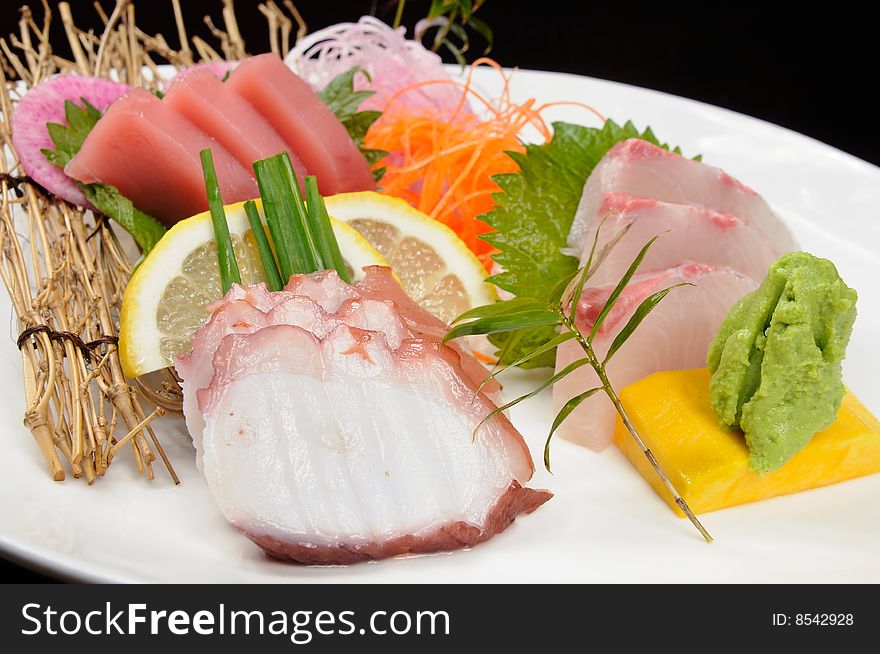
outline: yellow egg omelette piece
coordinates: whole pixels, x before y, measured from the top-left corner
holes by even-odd
[[[854,478],[880,472],[880,423],[851,392],[847,391],[835,423],[827,429],[816,434],[807,445],[780,469],[760,476],[750,469],[746,444],[742,433],[720,427],[709,402],[709,372],[706,368],[655,373],[630,385],[621,391],[621,400],[635,428],[681,495],[696,514],[832,484]],[[618,419],[615,431],[615,443],[655,490],[679,515],[683,515],[645,457]]]

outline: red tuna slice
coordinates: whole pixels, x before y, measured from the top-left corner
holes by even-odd
[[[321,195],[331,195],[336,193],[375,189],[375,183],[366,161],[342,124],[306,83],[291,71],[278,56],[268,53],[243,61],[232,73],[226,83],[231,89],[253,105],[268,121],[299,157],[310,174],[316,175]]]
[[[797,248],[795,240],[786,226],[757,193],[721,170],[665,150],[640,139],[630,139],[615,145],[597,165],[587,180],[568,238],[569,245],[580,255],[590,244],[586,236],[590,227],[598,218],[599,205],[607,192],[620,192],[643,198],[652,198],[666,202],[693,205],[718,212],[732,214],[759,231],[777,256]]]
[[[379,333],[341,325],[324,339],[296,326],[276,325],[248,334],[231,334],[223,338],[213,358],[214,376],[209,386],[199,392],[199,406],[204,418],[202,473],[225,518],[274,557],[310,564],[344,564],[402,554],[456,549],[481,543],[507,527],[520,514],[531,512],[550,498],[550,492],[523,487],[533,474],[532,459],[520,434],[502,414],[494,417],[473,434],[473,430],[494,406],[458,368],[455,354],[439,343],[411,338],[392,351]]]
[[[173,77],[168,81],[165,87],[168,88],[176,82],[186,78],[192,74],[196,73],[207,72],[219,80],[223,80],[239,63],[238,61],[212,61],[208,62],[202,62],[182,69]]]
[[[234,92],[211,71],[203,69],[178,78],[169,88],[162,101],[177,111],[229,151],[246,170],[251,171],[254,162],[287,151],[290,155],[293,167],[301,181],[306,174],[305,168],[296,155],[260,113],[249,103]]]
[[[69,100],[81,106],[83,98],[102,112],[130,87],[104,78],[73,75],[59,75],[39,84],[28,91],[16,105],[12,118],[12,142],[24,172],[51,193],[78,206],[93,208],[75,182],[59,167],[47,160],[42,150],[55,148],[48,132],[47,123],[66,124],[64,103]]]
[[[69,175],[85,183],[100,182],[114,186],[137,207],[170,226],[183,219],[207,209],[207,198],[199,156],[201,149],[211,148],[224,202],[234,202],[259,196],[255,178],[237,162],[227,150],[151,93],[143,89],[132,89],[111,106],[86,139],[80,151],[65,169]]]
[[[643,246],[652,238],[659,235],[641,263],[640,271],[661,270],[688,260],[703,263],[729,267],[755,279],[763,279],[771,263],[777,258],[777,254],[770,244],[755,227],[730,214],[723,214],[692,205],[668,203],[652,199],[638,198],[622,193],[608,193],[601,200],[597,217],[587,234],[586,242],[590,244],[583,253],[581,264],[585,265],[595,237],[595,230],[601,222],[597,252],[626,229],[590,278],[590,285],[597,287],[620,279]]]
[[[607,365],[608,378],[618,391],[653,372],[704,367],[709,344],[731,306],[743,296],[757,287],[757,282],[729,268],[691,263],[634,277],[604,321],[593,342],[599,361],[603,359],[614,339],[642,301],[651,294],[677,283],[687,282],[694,285],[676,288],[649,314]],[[595,450],[605,449],[612,441],[616,412],[607,396],[600,392],[582,402],[560,427],[558,432],[562,437]],[[556,383],[553,389],[554,403],[557,411],[572,397],[601,384],[591,367],[583,366]],[[576,322],[582,331],[589,331],[598,314],[614,287],[610,284],[584,291],[576,316]],[[557,348],[556,372],[585,355],[576,341],[569,341]]]

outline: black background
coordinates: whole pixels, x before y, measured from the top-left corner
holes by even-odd
[[[495,31],[495,47],[491,55],[503,65],[578,73],[665,91],[743,112],[798,131],[880,165],[880,141],[874,125],[880,115],[880,60],[877,24],[868,13],[871,4],[820,6],[801,3],[788,11],[771,9],[771,3],[752,7],[739,3],[699,9],[662,2],[638,10],[629,3],[565,2],[490,0],[478,13]],[[298,0],[296,4],[312,30],[373,11],[390,22],[397,2],[375,1]],[[162,32],[175,44],[170,1],[151,0],[137,2],[138,24],[149,33]],[[265,20],[253,2],[237,1],[239,25],[251,53],[267,49]],[[220,23],[220,0],[183,0],[184,14],[192,33],[211,39],[201,19],[208,12]],[[71,0],[75,18],[80,26],[102,27],[89,0]],[[0,32],[11,32],[19,19],[15,0],[1,0]],[[403,20],[410,27],[427,12],[428,0],[409,0]],[[37,581],[40,577],[0,561],[0,575],[6,580]],[[475,35],[471,55],[478,55],[484,43]],[[54,43],[66,43],[59,22]],[[31,0],[39,15],[39,3]]]

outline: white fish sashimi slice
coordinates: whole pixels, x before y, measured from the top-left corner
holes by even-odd
[[[617,192],[674,203],[689,204],[719,212],[732,214],[752,226],[767,239],[776,256],[797,249],[795,240],[786,226],[757,193],[721,170],[665,150],[640,139],[630,139],[615,145],[597,165],[587,180],[568,238],[569,246],[579,254],[587,247],[586,236],[590,227],[597,218],[601,202],[606,193]]]
[[[648,251],[639,269],[644,271],[661,270],[688,260],[732,268],[754,279],[763,279],[777,254],[765,238],[751,225],[731,214],[723,214],[692,205],[668,203],[651,198],[641,198],[622,193],[607,193],[601,200],[598,212],[599,220],[595,221],[588,231],[586,241],[589,245],[585,249],[580,264],[585,265],[594,241],[596,230],[599,229],[598,252],[618,234],[626,230],[590,278],[590,285],[596,287],[619,281],[642,247],[653,237],[660,236]]]
[[[341,325],[323,340],[297,326],[277,325],[249,334],[230,334],[223,339],[213,359],[214,376],[209,386],[199,392],[199,405],[207,423],[203,435],[203,474],[223,513],[239,529],[274,557],[308,563],[337,564],[409,553],[448,550],[480,543],[508,526],[518,514],[530,512],[551,497],[548,492],[523,488],[534,469],[523,439],[503,415],[492,419],[473,437],[472,430],[495,406],[470,383],[458,364],[458,354],[437,342],[408,338],[394,351],[379,333]]]
[[[675,288],[646,318],[609,362],[606,370],[610,381],[618,391],[633,382],[655,372],[703,367],[709,345],[726,313],[737,300],[757,287],[757,281],[729,268],[690,263],[660,271],[636,276],[618,299],[593,341],[594,348],[601,361],[615,337],[625,325],[640,303],[651,294],[674,284],[689,283],[694,285]],[[581,403],[559,428],[558,433],[564,438],[598,451],[612,443],[616,412],[606,395],[600,392]],[[571,398],[600,384],[595,372],[588,366],[583,366],[554,385],[553,394],[557,412]],[[614,285],[584,290],[575,321],[581,329],[589,331]],[[569,341],[557,348],[556,372],[585,355],[575,341]]]

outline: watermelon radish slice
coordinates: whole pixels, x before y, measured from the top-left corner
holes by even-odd
[[[102,78],[76,75],[59,75],[39,84],[28,91],[17,104],[12,117],[12,142],[25,173],[51,193],[78,206],[93,208],[75,181],[64,173],[62,169],[46,159],[41,149],[55,149],[48,132],[47,123],[65,124],[65,101],[70,100],[81,106],[83,98],[102,112],[130,88],[126,85]]]
[[[165,86],[166,90],[172,84],[193,72],[201,70],[208,70],[221,80],[232,70],[238,65],[239,61],[211,61],[196,64],[180,70]]]

